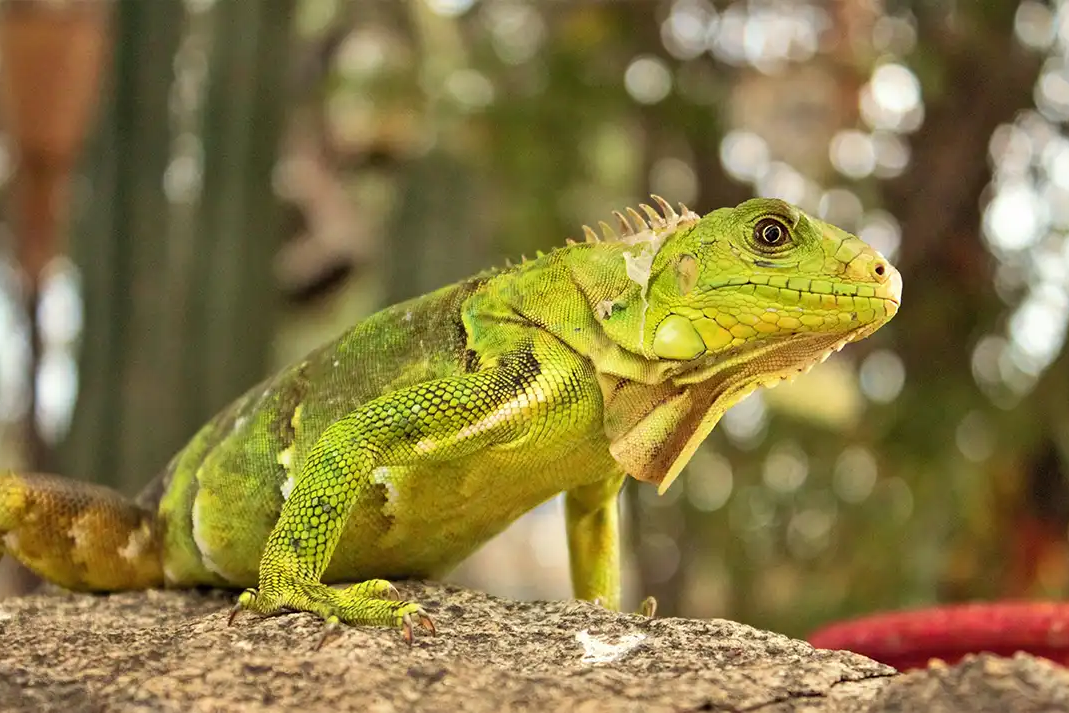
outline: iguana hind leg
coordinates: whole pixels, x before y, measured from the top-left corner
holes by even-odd
[[[163,586],[158,527],[155,514],[136,505],[118,493],[102,486],[43,474],[0,473],[0,553],[5,551],[37,574],[65,588],[86,591],[111,591]]]

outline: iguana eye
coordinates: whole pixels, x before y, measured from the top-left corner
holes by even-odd
[[[764,218],[757,223],[754,229],[754,239],[758,246],[775,248],[781,247],[790,241],[790,234],[785,225],[776,219],[770,218]]]

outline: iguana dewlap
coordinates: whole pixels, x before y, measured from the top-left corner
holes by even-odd
[[[756,199],[700,217],[655,198],[660,208],[618,214],[622,236],[602,223],[603,238],[586,228],[587,242],[565,246],[517,266],[489,272],[383,310],[243,395],[201,429],[135,503],[103,487],[42,475],[0,474],[0,548],[46,578],[70,589],[101,590],[208,585],[246,589],[237,606],[265,615],[287,610],[311,611],[331,622],[403,626],[409,638],[413,621],[431,625],[419,604],[395,600],[386,579],[441,576],[526,511],[564,491],[574,595],[618,608],[620,595],[616,496],[626,474],[667,488],[727,408],[753,390],[804,371],[847,343],[866,337],[895,316],[902,291],[900,275],[881,255],[857,238],[780,200]],[[327,583],[362,582],[344,590]]]

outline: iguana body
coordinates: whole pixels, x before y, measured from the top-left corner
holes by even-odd
[[[316,612],[327,620],[404,626],[408,637],[413,619],[429,623],[418,604],[390,600],[386,578],[441,576],[530,508],[564,491],[575,595],[619,607],[616,496],[626,474],[668,487],[725,410],[756,387],[792,376],[881,326],[896,313],[902,284],[895,269],[863,242],[778,200],[759,199],[700,217],[684,209],[681,216],[657,198],[664,215],[645,207],[649,222],[632,210],[620,238],[603,224],[606,239],[573,244],[509,269],[490,272],[381,311],[293,366],[252,389],[201,429],[134,505],[105,489],[46,476],[0,475],[0,542],[5,550],[48,579],[70,588],[96,590],[205,585],[248,587],[238,606],[268,615],[288,609]],[[343,591],[325,583],[366,581]]]

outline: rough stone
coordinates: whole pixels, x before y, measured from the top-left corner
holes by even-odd
[[[261,620],[247,615],[225,626],[233,595],[214,592],[149,592],[108,595],[43,594],[0,600],[0,711],[372,711],[725,711],[1032,711],[1069,709],[1069,672],[1053,664],[1023,655],[1008,659],[985,655],[904,675],[856,654],[820,650],[800,641],[724,620],[652,619],[610,612],[583,602],[514,602],[450,586],[412,582],[399,585],[403,596],[421,601],[436,619],[438,636],[419,635],[411,648],[394,629],[347,628],[315,651],[323,625],[306,613]]]

